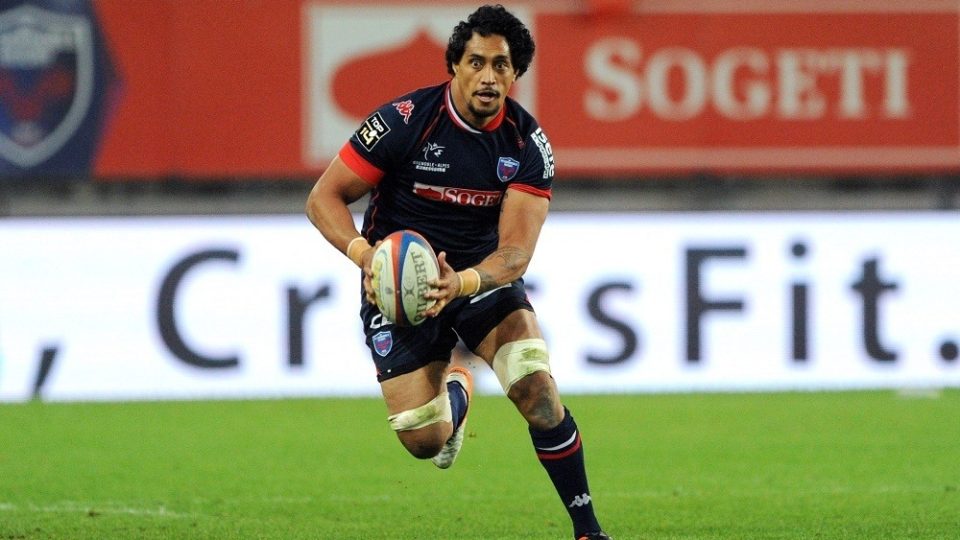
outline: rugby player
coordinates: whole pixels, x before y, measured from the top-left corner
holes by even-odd
[[[585,470],[582,436],[569,410],[563,405],[549,367],[549,354],[522,279],[531,259],[549,208],[555,163],[549,141],[535,119],[508,95],[512,85],[529,67],[536,47],[526,25],[500,5],[481,7],[454,28],[445,57],[449,80],[435,86],[414,90],[379,107],[360,125],[313,187],[307,202],[307,216],[325,238],[364,271],[360,315],[389,415],[388,420],[404,447],[416,458],[429,459],[439,468],[451,467],[462,446],[472,387],[471,371],[449,363],[458,339],[492,368],[504,390],[528,424],[533,447],[570,516],[575,539],[608,539],[597,520]],[[427,297],[436,300],[422,325],[402,327],[387,322],[377,308],[370,281],[373,247],[389,233],[409,228],[423,235],[437,252],[441,273]],[[348,205],[369,194],[361,231],[357,231]]]

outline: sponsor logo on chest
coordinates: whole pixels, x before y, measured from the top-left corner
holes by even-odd
[[[502,192],[498,191],[478,190],[459,187],[437,186],[415,182],[412,191],[418,196],[429,200],[467,206],[485,207],[498,205],[502,198]]]

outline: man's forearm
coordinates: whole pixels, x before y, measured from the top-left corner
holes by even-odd
[[[525,273],[531,258],[531,254],[521,248],[509,246],[505,246],[498,249],[473,268],[478,272],[480,279],[480,284],[478,292],[488,291],[516,280]]]

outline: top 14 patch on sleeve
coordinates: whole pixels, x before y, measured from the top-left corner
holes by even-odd
[[[366,119],[356,133],[358,140],[367,151],[371,151],[376,144],[390,131],[390,127],[385,123],[380,113],[376,111],[373,115]]]

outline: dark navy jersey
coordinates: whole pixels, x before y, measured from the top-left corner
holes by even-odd
[[[551,197],[554,163],[550,144],[534,118],[509,96],[503,108],[481,131],[471,126],[454,109],[448,83],[413,91],[381,107],[365,120],[338,155],[348,167],[373,186],[361,233],[372,244],[399,229],[412,229],[422,234],[437,252],[446,251],[449,265],[458,270],[477,264],[496,249],[498,242],[498,223],[502,199],[507,189],[515,189],[547,198]]]

